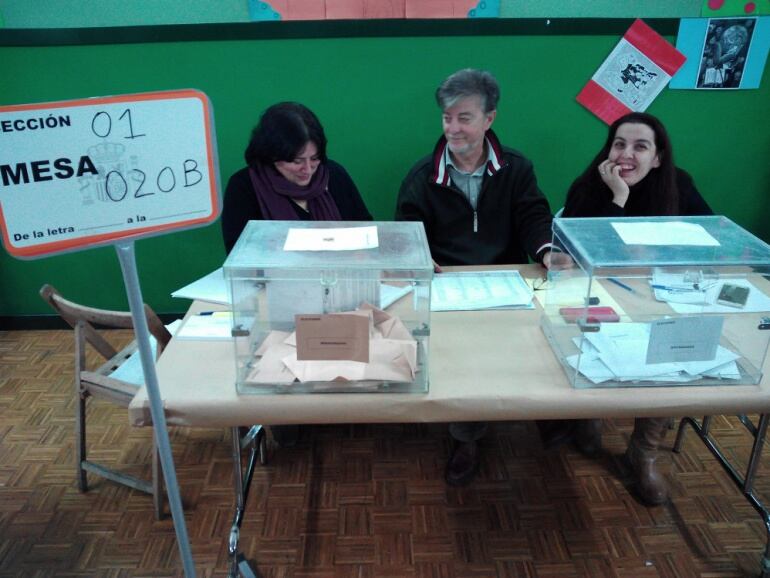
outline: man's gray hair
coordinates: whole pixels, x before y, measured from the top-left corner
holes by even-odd
[[[500,94],[499,86],[493,75],[486,71],[468,68],[457,71],[444,80],[436,91],[436,100],[440,108],[444,110],[454,105],[458,100],[472,96],[480,96],[482,108],[486,114],[496,110]]]

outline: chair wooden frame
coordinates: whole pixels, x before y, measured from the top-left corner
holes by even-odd
[[[51,285],[46,284],[40,290],[41,297],[74,329],[75,345],[74,381],[77,398],[75,421],[76,445],[76,470],[79,490],[83,492],[88,490],[86,471],[152,495],[155,518],[160,519],[163,512],[163,479],[155,437],[152,441],[152,479],[148,481],[110,469],[87,459],[86,440],[86,399],[90,396],[103,399],[127,408],[141,386],[110,377],[112,373],[132,355],[137,352],[137,345],[135,340],[118,352],[99,332],[94,325],[105,328],[135,329],[131,313],[92,308],[80,305],[66,299]],[[170,340],[171,335],[153,310],[146,303],[144,307],[149,330],[157,341],[157,355],[159,356]],[[86,344],[91,344],[107,361],[92,371],[86,368]]]

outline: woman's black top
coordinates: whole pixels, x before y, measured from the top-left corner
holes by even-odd
[[[650,206],[648,187],[644,180],[630,188],[630,194],[624,208],[612,202],[613,196],[612,192],[604,182],[599,180],[598,184],[593,185],[583,182],[578,179],[572,185],[569,190],[562,215],[564,217],[641,217],[661,215],[660,209]],[[683,170],[676,168],[676,182],[679,198],[679,208],[676,214],[680,216],[693,216],[712,215],[713,211],[699,193],[690,175]]]
[[[243,168],[232,175],[226,187],[221,220],[222,231],[226,252],[229,253],[249,220],[263,220],[263,216],[250,178],[248,168]],[[339,211],[343,221],[371,221],[372,217],[365,205],[357,188],[349,175],[342,166],[331,160],[326,160],[329,173],[329,191]],[[311,220],[311,214],[294,203],[294,208],[297,214],[297,220]]]

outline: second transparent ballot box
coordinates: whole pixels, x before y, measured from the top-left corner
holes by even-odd
[[[430,284],[434,272],[423,223],[402,222],[250,221],[224,264],[224,274],[232,296],[237,392],[242,393],[387,392],[427,392],[430,324]]]
[[[554,263],[538,299],[543,304],[542,328],[574,388],[691,385],[758,385],[770,340],[770,283],[766,277],[770,272],[770,246],[722,215],[698,217],[594,218],[556,218],[553,223]]]

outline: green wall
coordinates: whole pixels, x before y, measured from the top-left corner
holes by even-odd
[[[574,101],[576,94],[614,46],[619,35],[600,36],[481,36],[342,38],[192,42],[88,46],[0,47],[4,78],[0,88],[1,105],[167,89],[198,88],[207,93],[213,103],[223,186],[230,174],[242,166],[242,151],[261,110],[277,100],[299,100],[314,109],[328,130],[330,156],[348,168],[376,219],[391,219],[398,185],[412,163],[430,150],[440,133],[440,116],[432,98],[436,84],[453,70],[468,66],[490,68],[501,82],[502,96],[495,128],[505,143],[523,151],[534,163],[540,184],[555,209],[562,205],[567,187],[597,151],[606,134],[606,126]],[[762,89],[727,92],[665,90],[648,111],[661,117],[671,132],[678,164],[692,173],[699,188],[716,213],[725,214],[764,239],[770,239],[770,225],[767,221],[770,186],[770,89],[766,78]],[[125,296],[115,251],[109,247],[33,261],[19,261],[0,250],[0,316],[50,313],[36,293],[43,282],[50,282],[72,298],[98,306],[125,308]],[[145,300],[160,312],[182,312],[188,302],[170,298],[169,292],[219,266],[224,257],[218,223],[208,227],[137,242],[137,258]]]

